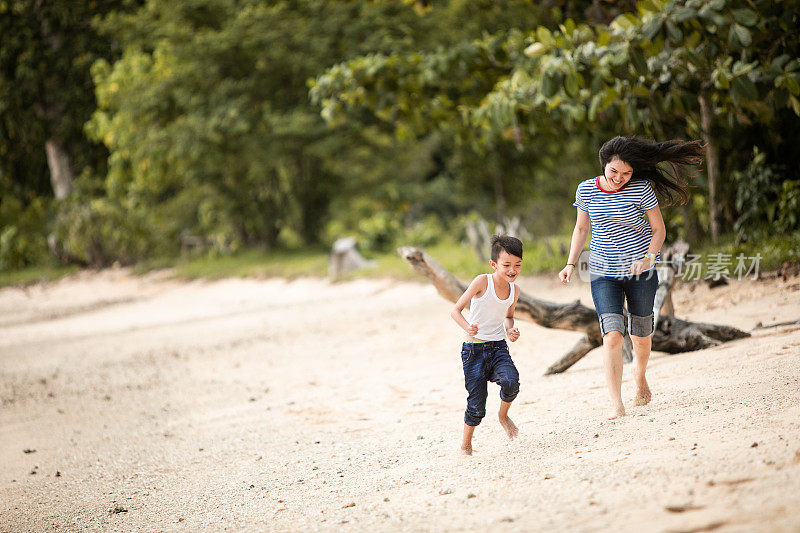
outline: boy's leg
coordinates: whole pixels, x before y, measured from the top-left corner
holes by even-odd
[[[465,455],[472,455],[471,439],[474,432],[474,428],[478,426],[485,415],[485,406],[488,392],[484,366],[483,346],[480,344],[464,343],[462,350],[462,363],[465,380],[465,387],[468,393],[467,406],[464,416],[465,427],[463,432],[461,450]]]
[[[501,405],[498,414],[499,422],[506,432],[509,439],[513,440],[517,437],[519,432],[517,427],[508,415],[508,411],[511,405],[511,402],[507,402],[501,401]]]
[[[508,412],[513,401],[516,397],[519,391],[519,375],[508,350],[507,346],[504,341],[501,346],[495,349],[492,357],[490,381],[500,385],[500,394],[501,404],[498,413],[499,422],[506,432],[509,439],[513,440],[519,433],[518,428],[508,416]]]
[[[461,448],[461,453],[464,455],[472,455],[472,437],[476,426],[471,426],[465,423],[464,425]]]

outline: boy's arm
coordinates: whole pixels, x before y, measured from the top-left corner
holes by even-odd
[[[450,315],[457,324],[472,338],[477,332],[477,325],[471,325],[464,317],[462,313],[464,309],[471,299],[479,294],[486,288],[481,286],[486,284],[485,280],[485,276],[477,276],[471,283],[454,305],[451,311]]]
[[[510,341],[513,342],[519,338],[520,334],[518,328],[514,327],[514,315],[516,304],[518,300],[521,289],[515,286],[515,295],[514,302],[510,305],[506,316],[504,320],[505,331]]]

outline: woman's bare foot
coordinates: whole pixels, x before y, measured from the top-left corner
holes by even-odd
[[[614,420],[614,419],[622,417],[626,415],[626,413],[625,409],[623,405],[618,405],[620,406],[615,407],[613,411],[609,414],[607,418],[610,420]]]
[[[646,381],[642,382],[644,383],[638,385],[636,393],[633,404],[635,406],[640,406],[647,405],[651,401],[652,395],[651,391]]]
[[[460,449],[461,455],[470,456],[471,456],[473,451],[471,446],[465,447],[462,446]]]
[[[509,439],[514,440],[518,435],[519,431],[517,427],[513,422],[508,416],[499,416],[499,420],[501,425],[506,432]]]

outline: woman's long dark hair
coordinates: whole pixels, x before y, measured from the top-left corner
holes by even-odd
[[[644,179],[651,183],[659,199],[664,201],[664,205],[670,205],[674,203],[685,204],[689,198],[687,191],[688,185],[683,176],[685,172],[684,165],[697,166],[702,162],[704,150],[700,141],[687,142],[676,140],[658,142],[629,137],[618,136],[604,143],[599,152],[599,158],[603,172],[608,163],[616,157],[631,166],[633,170],[632,179]],[[659,168],[660,163],[666,163],[668,169]]]

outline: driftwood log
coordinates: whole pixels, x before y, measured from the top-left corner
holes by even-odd
[[[521,292],[515,311],[515,318],[531,321],[543,327],[579,331],[585,334],[562,358],[547,369],[545,375],[557,374],[565,371],[593,349],[603,344],[595,310],[581,304],[579,300],[565,304],[556,303],[536,298]],[[653,334],[652,345],[654,350],[670,353],[680,353],[712,347],[736,339],[750,337],[749,333],[728,326],[684,321],[673,316],[661,314]],[[417,273],[429,279],[442,297],[454,303],[468,287],[421,249],[413,247],[400,247],[397,252]]]

